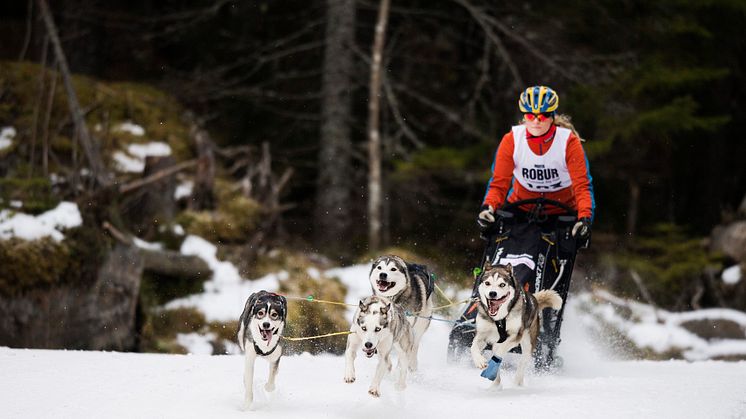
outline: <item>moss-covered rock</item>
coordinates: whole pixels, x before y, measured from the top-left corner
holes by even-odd
[[[9,240],[0,240],[0,288],[0,295],[11,297],[36,288],[45,288],[62,283],[71,264],[70,257],[71,251],[68,245],[63,242],[59,243],[50,238],[44,238],[39,240],[29,241],[14,238]]]
[[[168,310],[150,310],[143,325],[141,330],[139,350],[143,352],[174,353],[186,353],[186,350],[176,342],[176,337],[178,333],[189,333],[203,331],[207,323],[204,314],[193,308],[179,308]]]
[[[175,221],[184,228],[188,234],[194,234],[216,243],[243,243],[254,233],[263,213],[263,207],[257,202],[244,196],[230,184],[224,181],[217,181],[216,185],[217,207],[214,211],[193,211],[189,210],[182,212]]]
[[[14,177],[5,177],[0,180],[0,208],[9,208],[11,201],[20,201],[22,204],[22,209],[25,213],[38,214],[53,208],[59,203],[59,199],[52,193],[51,183],[49,179],[37,177],[24,177],[20,178]]]
[[[88,110],[85,117],[92,136],[96,139],[104,159],[110,164],[113,151],[124,150],[126,145],[156,141],[168,143],[178,160],[192,158],[194,154],[189,143],[189,122],[184,120],[184,110],[174,98],[150,86],[134,83],[114,83],[98,81],[87,76],[73,75],[73,84],[81,107]],[[40,80],[44,78],[44,98],[45,102],[53,78],[59,78],[53,98],[49,126],[47,130],[50,150],[57,156],[57,160],[50,159],[49,173],[64,173],[56,163],[70,164],[75,146],[72,140],[72,128],[68,122],[70,114],[66,94],[57,72],[29,62],[0,62],[0,90],[3,94],[3,99],[0,103],[0,120],[15,127],[17,134],[12,152],[19,163],[9,171],[8,175],[21,177],[33,170],[37,175],[40,171],[41,140],[44,127],[40,127],[42,119],[35,110],[38,106]],[[126,130],[117,129],[122,123],[130,121],[144,128],[144,135],[136,136]],[[36,168],[20,164],[28,161],[32,153],[37,157]],[[54,127],[66,127],[60,131]],[[31,129],[36,122],[37,130]]]

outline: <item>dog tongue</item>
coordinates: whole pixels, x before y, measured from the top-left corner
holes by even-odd
[[[260,333],[262,337],[263,340],[268,341],[270,340],[272,335],[272,331],[268,329],[260,329]]]
[[[496,315],[500,307],[506,299],[507,296],[506,296],[499,299],[490,299],[488,300],[489,306],[489,310],[488,310],[490,315]]]
[[[378,280],[377,282],[378,286],[381,291],[386,291],[392,287],[394,283],[383,280]]]

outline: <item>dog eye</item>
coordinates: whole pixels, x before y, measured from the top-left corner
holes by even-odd
[[[272,319],[276,319],[278,318],[278,314],[276,312],[272,312],[270,315],[270,316]]]
[[[503,288],[507,285],[506,283],[502,283],[498,286],[501,288]]]
[[[492,284],[488,281],[487,280],[484,284],[487,286],[489,286]]]
[[[395,267],[391,269],[392,272],[397,271],[397,267],[396,269]]]
[[[367,328],[365,326],[361,326],[361,328],[363,331],[367,331]]]
[[[375,332],[379,332],[381,329],[381,327],[376,327],[375,330]]]
[[[265,313],[264,309],[260,310],[259,310],[256,315],[259,317],[263,317],[265,314]]]

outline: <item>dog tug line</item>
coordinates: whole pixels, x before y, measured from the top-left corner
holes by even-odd
[[[356,307],[358,305],[341,302],[317,299],[312,295],[304,297],[288,296],[280,293],[276,293],[277,295],[281,295],[290,300],[293,300],[305,302]],[[318,335],[302,337],[294,337],[282,336],[282,339],[289,341],[300,341],[311,340],[329,337],[348,335],[354,332],[351,331],[339,331]],[[450,300],[441,288],[436,284],[434,284],[436,289],[440,294],[449,303],[441,306],[434,307],[433,310],[436,310],[450,307],[473,301],[475,299],[471,298],[454,302]],[[411,317],[416,317],[439,321],[453,323],[458,323],[458,321],[439,318],[431,316],[419,316],[418,313],[412,313],[408,311],[405,311],[405,315]]]

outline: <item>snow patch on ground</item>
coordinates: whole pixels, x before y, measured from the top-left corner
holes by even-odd
[[[682,327],[685,323],[695,321],[727,320],[738,324],[746,333],[746,313],[730,309],[706,309],[677,313],[655,308],[649,305],[619,298],[605,291],[598,290],[593,293],[585,292],[571,297],[582,304],[586,312],[582,322],[599,331],[610,325],[641,348],[648,348],[658,353],[681,352],[686,360],[695,361],[727,356],[746,357],[746,339],[705,339]],[[630,313],[622,315],[619,308],[623,308]],[[597,297],[601,302],[596,301]]]
[[[82,224],[82,217],[76,204],[71,202],[61,202],[57,207],[37,216],[20,213],[12,213],[6,210],[0,212],[0,239],[5,240],[15,237],[27,240],[36,240],[45,237],[51,237],[56,241],[62,241],[64,237],[61,230],[77,227]]]
[[[731,285],[735,285],[740,281],[742,277],[742,273],[740,265],[734,265],[724,270],[722,274],[722,278],[725,283]]]
[[[211,341],[215,340],[216,336],[215,334],[210,332],[205,334],[193,333],[181,333],[177,334],[177,343],[186,349],[190,354],[199,355],[212,355],[213,351],[213,347]]]
[[[192,295],[172,301],[166,304],[165,309],[172,309],[182,307],[194,307],[203,313],[208,321],[220,321],[224,322],[237,320],[249,295],[260,290],[265,290],[273,292],[278,290],[280,281],[287,279],[289,273],[285,272],[274,273],[255,280],[246,280],[241,277],[236,267],[231,262],[217,260],[217,247],[204,239],[190,234],[183,242],[180,251],[183,255],[196,255],[205,261],[213,273],[212,278],[204,283],[204,293]]]
[[[118,170],[122,172],[133,173],[139,173],[143,172],[145,165],[145,158],[149,156],[166,156],[171,155],[172,151],[168,144],[161,142],[151,142],[144,144],[132,144],[127,147],[127,153],[119,151],[114,152],[112,156],[116,165]]]
[[[131,135],[140,137],[144,135],[145,131],[143,127],[139,125],[133,123],[129,121],[120,124],[114,127],[113,130],[115,132],[123,132],[131,134]]]
[[[161,243],[154,243],[145,241],[134,236],[133,240],[134,244],[138,247],[143,249],[157,251],[163,250],[163,244]]]
[[[143,160],[149,156],[168,156],[172,154],[171,147],[167,143],[159,142],[151,142],[144,144],[132,144],[128,146],[128,152],[132,155],[138,158]]]
[[[194,183],[193,181],[185,181],[176,186],[174,194],[174,199],[178,200],[182,198],[187,198],[191,196],[193,191]]]
[[[16,131],[14,127],[10,126],[0,128],[0,151],[10,147],[11,146],[16,135]]]

